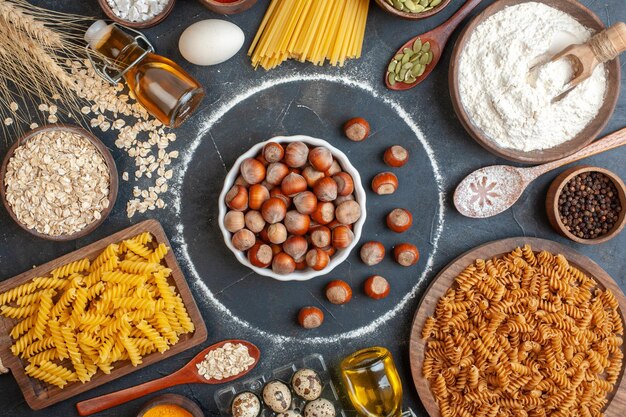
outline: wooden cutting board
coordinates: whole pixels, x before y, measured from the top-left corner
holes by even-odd
[[[10,369],[24,395],[28,404],[32,409],[39,410],[94,388],[155,363],[161,361],[204,342],[207,338],[207,329],[184,276],[176,260],[172,250],[169,250],[162,262],[173,271],[169,280],[170,284],[175,286],[182,299],[195,328],[194,333],[180,335],[180,340],[163,353],[157,352],[144,356],[140,365],[133,367],[129,361],[116,362],[115,367],[108,376],[99,371],[87,383],[74,382],[61,389],[25,375],[24,368],[27,364],[24,360],[13,355],[10,349],[12,342],[9,333],[17,320],[0,317],[0,358],[6,367]],[[9,279],[0,282],[0,293],[22,284],[38,276],[45,275],[56,267],[84,258],[92,260],[111,243],[116,243],[144,232],[150,232],[155,238],[151,244],[155,247],[160,243],[164,243],[171,248],[169,241],[160,223],[155,220],[147,220],[123,230],[108,237]]]
[[[535,252],[545,250],[552,253],[564,255],[571,264],[596,280],[601,289],[611,289],[619,303],[618,310],[623,322],[626,323],[626,297],[614,280],[602,268],[589,258],[576,252],[568,247],[553,241],[535,238],[515,237],[491,242],[477,247],[455,259],[441,271],[430,284],[421,300],[413,320],[410,338],[410,361],[413,380],[420,399],[431,417],[440,417],[439,408],[431,392],[428,380],[422,375],[422,367],[426,345],[421,336],[421,331],[426,318],[433,315],[437,301],[453,284],[456,276],[477,259],[488,259],[508,253],[529,243]],[[624,376],[626,360],[624,360],[619,378],[613,391],[608,397],[609,401],[604,413],[605,417],[623,417],[626,409],[626,380]],[[622,351],[626,354],[626,346],[622,344]]]

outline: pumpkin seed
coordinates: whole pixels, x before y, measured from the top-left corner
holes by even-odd
[[[396,82],[395,78],[395,74],[393,73],[389,73],[388,76],[388,80],[389,84],[393,86]]]
[[[392,72],[394,71],[396,66],[398,62],[396,60],[392,60],[394,61],[391,61],[388,67],[388,72]]]
[[[410,72],[405,81],[406,83],[411,84],[415,82],[416,80],[416,79]]]
[[[420,0],[419,3],[421,6],[425,8],[425,7],[429,6],[429,0]]]
[[[421,76],[424,72],[426,68],[426,66],[424,65],[420,65],[419,68],[420,68],[419,72],[415,75],[417,77]]]
[[[397,9],[402,10],[403,8],[403,3],[399,0],[393,0],[393,7]]]
[[[408,70],[403,68],[400,72],[399,75],[400,79],[403,80],[404,80],[405,77]]]
[[[423,12],[425,8],[421,4],[418,4],[417,6],[416,4],[415,11],[413,12],[418,13]]]
[[[443,0],[431,0],[430,4],[428,5],[434,8],[435,7],[439,5],[442,1]]]
[[[411,62],[408,62],[402,66],[404,70],[405,69],[409,69],[413,67],[415,65]]]
[[[398,63],[395,68],[394,72],[395,74],[399,74],[399,73],[402,68],[402,64]]]
[[[421,52],[417,52],[419,53],[414,54],[409,61],[410,62],[415,62],[421,57],[422,53]]]
[[[420,38],[417,38],[414,42],[412,46],[413,51],[416,53],[421,51],[421,49],[422,43]]]
[[[423,69],[425,66],[421,64],[416,64],[411,70],[411,74],[415,77],[419,76],[420,72],[423,73]]]
[[[394,56],[394,60],[398,61],[402,59],[403,55],[404,54],[398,54]]]
[[[430,42],[426,41],[428,42],[424,42],[421,49],[423,51],[421,52],[426,52],[430,51]]]
[[[424,11],[425,12],[430,10],[434,8],[431,6],[428,7],[424,8],[423,12]]]
[[[397,81],[402,82],[403,80],[400,76],[396,74],[394,78]]]
[[[425,65],[429,63],[429,52],[426,53],[422,55],[421,56],[419,60],[419,64],[421,64]]]
[[[409,54],[407,55],[412,55],[414,53],[412,49],[410,48],[405,48],[404,47],[403,52],[405,55]]]
[[[432,51],[428,51],[427,53],[428,57],[428,59],[426,63],[427,65],[431,63],[433,58],[433,53]]]
[[[411,54],[407,54],[405,53],[401,60],[402,64],[404,64],[409,61],[410,57],[411,59]]]

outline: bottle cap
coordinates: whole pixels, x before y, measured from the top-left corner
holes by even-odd
[[[84,38],[89,45],[92,49],[96,49],[96,47],[104,37],[109,33],[111,29],[111,25],[109,25],[103,20],[98,20],[89,27],[85,33]]]

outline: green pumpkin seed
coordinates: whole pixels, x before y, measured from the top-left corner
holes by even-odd
[[[402,79],[397,73],[394,77],[395,81],[403,82],[401,81],[403,81],[403,77]]]
[[[426,52],[430,51],[430,42],[424,42],[421,49],[423,51],[421,52]]]
[[[412,0],[405,0],[404,5],[409,11],[414,12],[415,12],[416,5],[414,1]]]
[[[420,38],[417,38],[414,42],[412,46],[413,51],[416,53],[421,51],[421,49],[422,43]]]
[[[408,62],[411,57],[412,56],[408,54],[404,54],[404,55],[401,61],[402,63],[403,64],[407,62]]]
[[[409,69],[413,67],[415,65],[411,62],[408,62],[402,66],[404,70],[405,69]]]
[[[424,67],[424,65],[418,64],[411,69],[411,75],[415,77],[417,77],[420,72],[422,67]]]
[[[399,75],[400,79],[403,80],[404,80],[405,77],[408,70],[403,68],[400,72]]]
[[[430,64],[432,61],[433,57],[433,53],[432,51],[428,51],[427,53],[428,57],[428,59],[426,63],[426,64]]]
[[[419,60],[419,59],[422,54],[421,52],[414,54],[409,61],[413,63]]]
[[[420,0],[419,3],[422,7],[426,7],[429,6],[429,0]]]
[[[396,82],[395,78],[395,74],[391,73],[389,73],[388,76],[388,80],[389,84],[393,86]]]
[[[430,10],[434,8],[431,6],[429,6],[425,8],[424,9],[423,11],[425,12]]]
[[[426,53],[422,55],[419,60],[419,63],[425,65],[428,63],[429,57],[429,53]]]
[[[420,65],[420,69],[418,73],[414,76],[419,77],[424,73],[424,72],[426,68],[426,66],[424,65]]]
[[[394,56],[394,60],[399,61],[402,59],[403,55],[402,54],[398,54]]]
[[[408,53],[408,55],[412,55],[414,53],[412,49],[410,48],[403,48],[403,52],[406,56]]]
[[[411,84],[415,82],[416,80],[416,78],[411,74],[409,74],[406,79],[405,82],[409,84]]]
[[[402,10],[403,8],[403,3],[401,1],[397,0],[393,0],[393,7],[395,7],[397,9]]]
[[[394,71],[395,74],[399,74],[399,73],[402,68],[402,64],[400,63],[398,63],[395,68]]]
[[[388,66],[388,72],[392,72],[394,71],[396,66],[398,62],[395,60],[392,60]]]
[[[430,4],[429,5],[429,6],[434,7],[438,6],[442,1],[443,0],[431,0]]]

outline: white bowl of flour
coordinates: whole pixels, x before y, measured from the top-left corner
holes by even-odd
[[[587,9],[572,0],[551,1],[549,6],[543,0],[535,1],[501,0],[490,6],[469,24],[455,45],[450,72],[450,88],[455,109],[464,126],[481,145],[502,157],[521,162],[537,163],[557,159],[572,153],[591,142],[607,123],[613,111],[619,92],[619,61],[598,66],[590,78],[575,88],[561,100],[553,102],[571,76],[572,67],[564,60],[537,66],[547,61],[553,55],[571,44],[585,42],[595,33],[603,28],[601,21]]]

